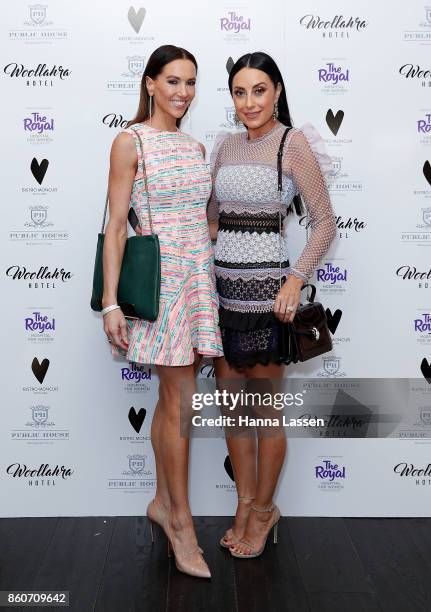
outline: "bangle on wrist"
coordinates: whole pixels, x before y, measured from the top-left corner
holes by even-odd
[[[102,309],[101,312],[102,316],[104,316],[110,312],[116,309],[118,309],[121,307],[117,304],[112,304]]]

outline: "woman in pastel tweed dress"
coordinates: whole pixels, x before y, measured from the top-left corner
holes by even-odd
[[[155,364],[159,381],[159,397],[152,420],[151,437],[156,462],[157,480],[156,495],[147,508],[152,533],[153,521],[162,527],[174,552],[177,569],[197,577],[210,577],[210,573],[197,542],[188,497],[188,466],[189,438],[181,434],[180,407],[190,408],[192,395],[195,390],[195,374],[201,355],[217,357],[223,354],[218,321],[218,300],[215,285],[214,262],[206,214],[206,204],[211,191],[211,177],[205,165],[202,146],[190,136],[178,130],[182,118],[194,97],[197,66],[194,56],[185,50],[171,45],[159,47],[150,57],[142,77],[140,102],[137,115],[126,130],[118,135],[112,147],[109,188],[110,198],[110,217],[105,234],[103,307],[114,307],[104,315],[104,329],[115,353],[124,352],[131,362]],[[150,233],[139,140],[135,129],[142,139],[153,227],[159,238],[161,257],[161,285],[159,314],[156,321],[126,320],[116,302],[119,273],[126,238],[129,206],[133,208],[138,220],[137,233]]]
[[[210,243],[206,213],[206,203],[211,191],[211,179],[198,144],[192,137],[179,131],[172,132],[160,130],[140,122],[125,130],[134,137],[138,159],[137,170],[131,194],[130,204],[135,211],[144,234],[149,232],[147,199],[143,186],[141,153],[138,138],[134,130],[138,130],[143,141],[153,227],[159,238],[161,255],[161,289],[159,315],[156,321],[128,320],[129,332],[127,359],[134,362],[174,366],[194,364],[194,347],[200,355],[217,356],[222,354],[217,310],[218,306],[213,269],[213,255]]]

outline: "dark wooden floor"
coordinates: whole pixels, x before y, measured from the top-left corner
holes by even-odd
[[[218,540],[230,523],[229,517],[196,517],[195,522],[199,540],[212,573],[211,581],[196,579],[178,572],[173,561],[168,559],[165,535],[157,529],[157,540],[152,547],[147,519],[142,517],[30,518],[0,520],[0,590],[70,590],[70,610],[106,612],[198,612],[202,611],[227,612],[303,612],[368,612],[381,611],[396,612],[431,611],[431,519],[282,518],[279,528],[279,541],[276,546],[270,540],[263,555],[259,559],[237,560],[218,545]],[[4,610],[24,610],[29,608],[9,608]]]

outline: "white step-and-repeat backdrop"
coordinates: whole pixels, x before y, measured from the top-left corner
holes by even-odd
[[[102,216],[111,141],[137,109],[140,80],[147,57],[160,44],[172,43],[191,49],[199,63],[198,94],[183,128],[206,145],[208,156],[219,130],[234,130],[232,101],[227,86],[227,65],[245,52],[262,49],[275,57],[283,72],[294,126],[312,121],[324,139],[334,167],[330,187],[339,235],[315,274],[319,300],[330,310],[333,353],[287,369],[287,376],[327,379],[379,377],[431,379],[431,165],[431,8],[418,0],[385,4],[361,0],[288,2],[275,0],[229,3],[192,0],[130,4],[131,0],[30,3],[18,0],[3,7],[0,33],[2,110],[2,310],[0,476],[1,516],[142,515],[155,489],[155,468],[149,433],[158,385],[154,369],[112,359],[99,316],[89,306],[95,247]],[[430,429],[430,391],[426,389],[414,423],[402,439],[342,439],[337,428],[328,428],[325,439],[292,439],[276,500],[285,515],[360,516],[428,516],[430,507],[429,446],[423,437]],[[235,486],[225,466],[226,444],[222,438],[192,440],[190,490],[193,514],[231,514],[235,507]],[[303,246],[305,230],[292,217],[287,229],[292,261]],[[199,376],[211,376],[211,364],[205,364]]]

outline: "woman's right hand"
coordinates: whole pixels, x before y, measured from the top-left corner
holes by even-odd
[[[104,317],[104,330],[107,336],[108,341],[109,341],[116,346],[124,350],[128,350],[128,329],[127,322],[121,309],[116,309],[107,313]]]

